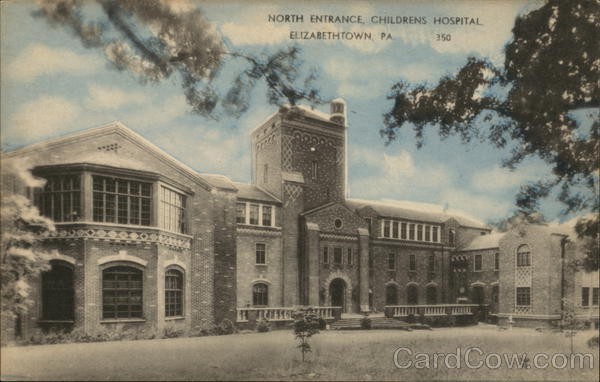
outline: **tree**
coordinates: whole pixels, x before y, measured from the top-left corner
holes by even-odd
[[[1,225],[2,229],[1,240],[2,249],[0,266],[1,272],[1,305],[2,313],[14,318],[27,312],[33,301],[29,298],[30,284],[30,279],[49,269],[48,258],[49,254],[38,247],[38,242],[47,233],[55,229],[52,221],[40,215],[38,209],[31,204],[30,200],[21,195],[3,193],[1,201]]]
[[[270,102],[277,104],[288,103],[293,104],[302,99],[315,103],[320,102],[318,90],[311,86],[316,78],[316,70],[309,70],[306,74],[301,71],[300,49],[296,47],[287,47],[270,54],[252,54],[231,50],[198,8],[177,9],[178,2],[167,0],[42,0],[33,16],[45,19],[52,26],[65,28],[80,40],[84,47],[102,50],[114,68],[133,74],[143,83],[163,81],[173,76],[178,76],[185,96],[193,111],[201,115],[215,118],[219,117],[218,104],[222,106],[225,112],[238,116],[247,110],[251,91],[260,79],[267,84],[267,96]],[[219,94],[215,85],[218,74],[228,60],[242,60],[245,64],[225,94]]]
[[[599,234],[599,194],[598,189],[600,162],[598,158],[600,129],[598,118],[600,99],[600,89],[597,82],[600,74],[600,51],[597,40],[600,30],[600,2],[593,0],[558,1],[551,0],[540,8],[517,18],[512,31],[513,37],[505,48],[505,59],[503,67],[497,67],[485,58],[470,57],[455,75],[442,77],[435,86],[402,82],[393,85],[389,97],[394,104],[384,116],[384,128],[380,131],[387,144],[395,140],[399,129],[413,126],[418,147],[422,147],[425,127],[436,127],[442,139],[455,134],[467,143],[475,138],[486,140],[499,148],[510,147],[511,153],[502,165],[513,169],[528,156],[537,156],[551,166],[553,176],[522,186],[516,197],[516,204],[523,213],[530,214],[538,209],[540,200],[549,196],[553,190],[558,190],[558,200],[565,205],[564,214],[589,211],[593,215],[580,220],[576,227],[578,235],[597,239]],[[585,113],[592,123],[583,123]]]
[[[293,323],[295,338],[299,340],[298,348],[300,349],[302,356],[302,362],[305,362],[305,354],[312,351],[311,346],[307,340],[315,334],[319,333],[319,318],[312,308],[307,308],[305,309],[301,309],[293,313],[294,323]]]

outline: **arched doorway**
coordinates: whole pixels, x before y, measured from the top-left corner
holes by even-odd
[[[432,305],[437,304],[437,290],[436,286],[432,285],[431,285],[427,287],[426,292],[427,303],[428,305]]]
[[[329,287],[329,292],[331,300],[331,306],[342,307],[342,312],[346,312],[346,296],[347,290],[346,284],[344,280],[340,278],[335,278],[337,279],[332,280]]]
[[[398,303],[398,294],[396,285],[392,284],[390,284],[386,286],[386,305],[397,305]]]
[[[407,288],[407,304],[412,305],[417,305],[418,303],[418,289],[416,285],[409,285]]]
[[[484,303],[484,291],[483,287],[479,285],[476,285],[472,287],[471,294],[471,300],[473,304],[477,304],[480,305]]]

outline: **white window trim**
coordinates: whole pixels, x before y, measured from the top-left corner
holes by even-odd
[[[398,240],[402,240],[425,243],[441,243],[441,226],[421,223],[416,223],[392,219],[380,219],[380,231],[379,238]],[[420,226],[422,229],[422,239],[418,240],[417,228]],[[398,225],[398,235],[394,237],[394,226]],[[385,228],[386,224],[389,224],[389,230],[388,235],[386,235]],[[411,226],[414,231],[414,236],[411,240],[410,236]],[[426,230],[429,229],[429,240],[426,239]],[[405,236],[402,235],[402,230],[403,224],[405,227]],[[436,240],[433,239],[435,229],[437,236]]]
[[[245,203],[245,220],[243,224],[258,227],[278,227],[275,223],[275,212],[276,206],[272,204],[266,203],[260,203],[244,201],[238,201],[237,203]],[[250,224],[250,205],[258,205],[258,224]],[[270,225],[263,225],[263,206],[271,207],[271,214],[270,212],[271,221]],[[237,224],[242,224],[241,222]]]

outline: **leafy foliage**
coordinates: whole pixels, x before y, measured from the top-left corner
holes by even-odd
[[[552,0],[536,10],[517,18],[513,30],[513,40],[506,46],[504,67],[497,67],[486,59],[471,57],[455,75],[442,77],[435,86],[399,82],[392,87],[389,97],[394,102],[391,110],[384,115],[384,128],[380,131],[388,143],[396,139],[399,129],[409,127],[414,128],[418,148],[423,145],[425,128],[435,126],[443,139],[454,134],[466,142],[476,138],[486,140],[498,148],[509,147],[512,152],[502,165],[513,169],[527,157],[536,155],[552,167],[552,177],[522,186],[516,200],[517,205],[523,213],[531,214],[539,208],[539,200],[550,195],[552,190],[558,190],[558,200],[565,205],[564,214],[586,210],[597,214],[592,218],[583,220],[577,226],[578,235],[597,237],[599,202],[598,187],[600,163],[597,155],[600,150],[600,124],[598,120],[600,93],[597,83],[600,73],[600,52],[596,38],[600,33],[600,3],[593,0],[576,0],[567,2]],[[582,123],[582,113],[586,115],[593,123]]]
[[[229,49],[221,37],[199,9],[178,7],[177,2],[166,0],[97,0],[93,1],[73,0],[41,0],[38,8],[32,15],[45,19],[50,25],[67,29],[87,48],[102,50],[108,60],[115,69],[133,74],[143,83],[163,81],[175,75],[179,78],[184,93],[194,112],[204,116],[218,118],[217,106],[220,102],[226,112],[237,116],[247,110],[251,91],[260,78],[267,84],[267,96],[270,101],[277,104],[288,102],[293,105],[300,99],[306,99],[312,102],[319,102],[318,90],[311,86],[316,78],[314,70],[303,76],[300,71],[301,63],[299,56],[300,51],[297,47],[285,48],[270,54],[249,54]],[[246,64],[225,95],[219,94],[214,83],[220,71],[229,59],[240,59]]]
[[[4,193],[1,200],[1,223],[2,231],[1,240],[2,250],[1,257],[2,313],[13,317],[26,313],[33,302],[29,296],[30,286],[30,279],[49,268],[48,259],[49,254],[39,248],[38,243],[43,235],[55,229],[52,221],[39,215],[39,212],[26,197],[14,194]]]
[[[294,320],[293,324],[295,337],[299,341],[298,348],[300,349],[302,356],[302,360],[304,363],[306,353],[311,352],[312,349],[308,339],[319,332],[319,317],[312,308],[306,308],[294,312],[293,316]]]

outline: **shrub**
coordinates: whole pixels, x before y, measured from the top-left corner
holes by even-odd
[[[170,326],[169,326],[164,328],[163,338],[176,338],[181,336],[184,334],[183,330],[174,328],[176,327]]]
[[[411,323],[411,324],[416,322],[415,315],[411,313],[407,317],[407,323]]]
[[[257,323],[256,330],[256,331],[260,333],[269,332],[271,328],[270,329],[270,324],[266,319],[262,319]]]
[[[361,328],[367,330],[371,329],[372,323],[370,318],[366,315],[361,319],[360,325],[361,323]]]
[[[325,330],[327,328],[327,324],[326,320],[319,316],[318,321],[319,330]]]
[[[600,345],[600,339],[598,335],[596,335],[588,340],[587,345],[591,348],[598,348]]]
[[[222,335],[227,335],[235,333],[236,330],[234,325],[231,320],[227,319],[223,319],[219,325],[217,329],[217,334]]]

